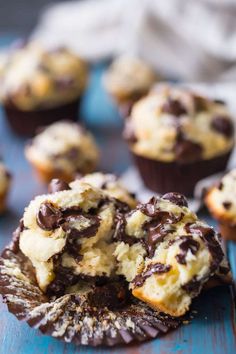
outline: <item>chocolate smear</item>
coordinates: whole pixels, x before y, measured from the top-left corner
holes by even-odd
[[[211,270],[212,272],[216,270],[221,262],[224,256],[223,250],[222,250],[221,246],[217,240],[215,231],[212,228],[199,225],[193,223],[189,223],[185,225],[185,228],[188,233],[194,234],[198,234],[202,239],[206,245],[212,257]]]
[[[70,190],[69,184],[62,180],[58,179],[52,179],[50,183],[49,182],[48,191],[50,193],[54,193],[66,190]]]
[[[147,278],[148,278],[154,274],[163,274],[169,272],[171,268],[171,265],[166,265],[162,263],[156,262],[158,263],[150,263],[147,267],[145,271],[140,274],[137,275],[132,282],[133,283],[135,287],[140,287],[143,285]]]
[[[181,253],[176,255],[176,259],[179,264],[186,265],[186,258],[187,254],[189,251],[194,255],[197,253],[200,247],[199,242],[198,242],[191,237],[193,236],[182,236],[179,238],[183,241],[179,244],[180,251],[181,249]]]
[[[184,195],[181,194],[176,192],[169,192],[171,193],[167,193],[162,196],[162,199],[168,200],[173,203],[181,207],[188,207],[188,202]]]
[[[115,221],[116,225],[115,230],[113,237],[114,240],[126,243],[131,246],[139,241],[140,240],[127,234],[125,228],[126,230],[126,224],[127,224],[126,220],[125,215],[121,213],[117,213],[116,216]]]
[[[212,120],[211,125],[212,129],[228,138],[232,137],[234,132],[234,129],[233,124],[228,116],[219,116],[221,115],[217,116]]]

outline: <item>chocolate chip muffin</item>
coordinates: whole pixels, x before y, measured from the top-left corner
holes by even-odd
[[[160,85],[152,92],[134,105],[129,118],[126,122],[124,134],[144,182],[148,188],[160,193],[165,193],[174,190],[189,196],[193,194],[194,186],[200,179],[225,169],[228,160],[234,144],[234,129],[230,114],[225,104],[221,101],[208,99],[186,89],[175,86],[165,85]]]
[[[187,208],[187,201],[182,195],[175,193],[168,193],[159,198],[153,197],[147,204],[140,204],[133,210],[125,215],[120,215],[115,234],[115,238],[118,242],[114,253],[118,263],[118,273],[123,275],[131,285],[132,295],[147,303],[152,307],[173,316],[181,316],[188,310],[193,298],[200,292],[204,284],[219,271],[219,267],[223,265],[225,257],[222,250],[219,237],[212,228],[198,219],[196,215]]]
[[[112,277],[115,270],[115,265],[113,253],[115,245],[111,241],[112,231],[115,215],[115,203],[106,196],[101,190],[82,182],[72,190],[68,184],[61,184],[57,192],[36,197],[29,205],[26,209],[21,222],[19,233],[19,246],[24,255],[28,257],[34,266],[39,287],[45,292],[50,294],[61,295],[65,294],[67,288],[76,284],[82,279],[93,277]]]
[[[207,192],[205,198],[205,202],[210,212],[214,218],[218,221],[219,225],[220,231],[223,237],[228,240],[232,240],[236,241],[236,206],[235,202],[236,198],[236,169],[234,169],[229,172],[215,185]]]
[[[99,172],[94,172],[96,173],[88,174],[82,177],[77,177],[79,178],[70,184],[73,186],[73,189],[82,182],[88,183],[97,188],[100,188],[110,196],[117,199],[122,202],[128,204],[129,208],[133,208],[137,205],[137,201],[134,194],[129,192],[123,185],[117,176],[113,174],[106,174]]]
[[[107,90],[117,104],[120,109],[123,116],[127,116],[128,113],[133,103],[147,93],[157,78],[156,74],[149,65],[138,58],[133,56],[124,55],[115,59],[107,71],[104,77],[104,83]]]
[[[75,54],[70,50],[63,47],[50,50],[44,48],[37,43],[31,42],[19,48],[9,50],[0,57],[0,78],[1,82],[0,93],[0,99],[4,107],[5,112],[11,126],[17,133],[25,135],[33,135],[37,127],[41,125],[45,125],[61,119],[71,119],[76,120],[78,115],[78,104],[87,82],[87,69],[85,63]]]
[[[72,180],[77,172],[82,174],[91,172],[94,170],[99,158],[99,153],[98,148],[91,134],[82,127],[76,123],[66,121],[54,123],[47,127],[32,140],[25,148],[25,155],[27,159],[31,164],[39,177],[42,181],[47,183],[53,178],[60,178],[68,182]]]
[[[11,175],[4,164],[2,163],[4,162],[0,162],[0,213],[2,213],[4,212],[6,208],[7,198],[10,186],[11,179]]]

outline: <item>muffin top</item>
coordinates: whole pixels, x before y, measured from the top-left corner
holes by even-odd
[[[120,99],[137,99],[141,95],[146,93],[155,81],[156,76],[153,70],[144,62],[140,59],[136,57],[132,56],[121,56],[113,61],[105,76],[105,85],[107,89],[111,94]]]
[[[71,184],[74,188],[82,182],[84,182],[90,184],[95,187],[101,189],[110,196],[119,200],[129,205],[129,207],[133,208],[136,206],[137,202],[134,195],[127,190],[123,185],[117,176],[113,174],[105,174],[100,172],[96,172],[94,173],[88,174],[76,180]]]
[[[167,162],[189,163],[203,159],[210,159],[227,153],[232,149],[234,141],[234,129],[230,114],[225,105],[222,101],[209,99],[183,88],[167,85],[158,85],[155,90],[134,105],[129,118],[126,123],[126,127],[124,132],[124,136],[128,141],[131,149],[135,154],[152,159]]]
[[[214,186],[209,190],[205,197],[205,201],[208,207],[215,217],[221,219],[219,220],[225,221],[232,225],[236,225],[236,169],[234,169],[229,172]]]
[[[196,215],[188,209],[186,200],[182,195],[175,193],[169,193],[160,198],[153,197],[147,204],[139,204],[137,208],[126,214],[121,216],[116,229],[116,238],[119,242],[114,253],[118,261],[118,272],[124,276],[130,282],[133,295],[138,298],[148,303],[153,307],[174,316],[183,315],[188,309],[192,298],[199,293],[203,285],[217,270],[223,261],[224,257],[218,235],[206,224],[198,219]]]
[[[76,55],[68,49],[64,48],[59,48],[52,50],[47,50],[36,43],[32,42],[20,48],[3,53],[0,57],[0,79],[1,83],[0,90],[0,99],[3,104],[13,106],[21,110],[32,110],[48,108],[68,103],[76,99],[85,88],[87,80],[87,69],[85,63]]]
[[[8,189],[11,178],[11,176],[3,162],[0,162],[0,195],[5,193],[4,192]]]
[[[97,162],[99,154],[96,144],[91,134],[78,124],[67,121],[59,121],[47,127],[32,140],[31,143],[26,146],[25,153],[27,159],[34,164],[41,166],[45,169],[59,169],[68,173],[71,174],[78,172],[84,173],[92,171]]]

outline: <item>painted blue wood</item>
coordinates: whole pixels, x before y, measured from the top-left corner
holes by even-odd
[[[0,354],[50,354],[97,353],[113,353],[152,354],[156,353],[165,354],[173,353],[184,354],[232,354],[236,352],[235,322],[234,304],[231,292],[228,287],[213,289],[202,295],[195,301],[193,307],[196,312],[191,324],[185,325],[163,337],[141,345],[136,345],[111,349],[102,348],[96,349],[77,347],[71,344],[67,344],[42,334],[36,330],[32,329],[26,324],[17,320],[13,315],[9,314],[4,304],[0,303]],[[104,64],[93,67],[88,91],[82,105],[82,115],[86,123],[96,136],[102,150],[103,157],[100,168],[106,171],[113,171],[117,173],[123,172],[130,162],[126,147],[120,138],[122,123],[114,106],[102,88],[101,80]],[[24,208],[34,195],[42,193],[46,190],[34,177],[30,168],[23,155],[23,151],[26,140],[15,136],[9,128],[2,111],[0,111],[0,152],[14,176],[9,201],[9,209],[0,219],[0,245],[1,249],[8,243],[22,213]],[[229,257],[234,275],[236,281],[236,244],[228,243]],[[200,215],[211,224],[215,223],[204,213]],[[6,44],[9,38],[4,38]]]

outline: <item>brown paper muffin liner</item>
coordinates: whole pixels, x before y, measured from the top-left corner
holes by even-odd
[[[27,321],[30,326],[38,329],[43,333],[68,342],[72,342],[78,345],[89,345],[93,346],[104,345],[111,346],[119,344],[127,344],[135,341],[140,342],[162,335],[175,328],[183,321],[153,310],[141,302],[131,297],[129,302],[120,308],[111,310],[106,307],[96,307],[91,299],[90,293],[73,293],[67,294],[58,298],[50,298],[43,294],[37,284],[35,279],[32,265],[19,250],[17,243],[16,241],[3,251],[0,261],[0,292],[9,309],[18,319]]]
[[[46,109],[40,109],[32,111],[24,111],[20,110],[12,104],[6,104],[3,108],[5,112],[5,115],[13,131],[20,135],[27,136],[32,136],[35,134],[37,127],[48,125],[60,120],[64,120],[67,119],[75,121],[80,117],[78,113],[80,104],[80,97],[75,100],[69,103],[62,105]]]
[[[165,162],[151,159],[132,153],[135,162],[145,185],[150,189],[161,194],[173,191],[181,193],[189,197],[193,195],[194,189],[197,182],[202,179],[221,171],[225,171],[231,152],[231,151],[218,157],[206,160],[201,160],[189,163]]]

